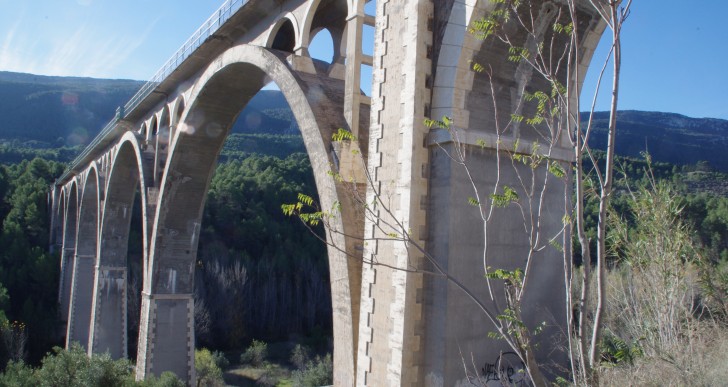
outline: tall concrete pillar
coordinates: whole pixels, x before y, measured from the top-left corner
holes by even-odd
[[[71,294],[73,275],[75,264],[75,246],[73,247],[63,247],[61,258],[61,271],[59,289],[59,294],[60,316],[62,322],[66,323],[68,322]],[[67,329],[67,324],[63,327]]]
[[[96,269],[96,280],[94,292],[93,307],[91,322],[90,341],[89,353],[109,353],[112,359],[127,358],[127,267],[99,266]]]
[[[91,314],[94,280],[95,254],[91,255],[86,255],[76,254],[74,260],[72,287],[70,296],[71,302],[69,310],[68,325],[66,339],[66,348],[70,348],[72,343],[77,342],[85,349],[87,349],[89,336],[91,318]]]
[[[142,296],[142,312],[140,322],[139,343],[136,372],[138,379],[142,379],[151,374],[158,375],[166,371],[170,371],[189,383],[196,380],[194,361],[194,300],[192,294],[151,294],[144,292]]]
[[[112,358],[117,359],[127,357],[127,306],[128,278],[127,259],[130,225],[134,200],[134,193],[138,184],[136,161],[130,151],[131,147],[125,147],[122,156],[118,157],[119,161],[109,186],[103,217],[100,238],[99,258],[96,264],[95,285],[94,283],[89,353],[100,353],[109,352]]]
[[[430,92],[428,82],[431,72],[431,61],[427,54],[433,36],[427,25],[433,11],[431,1],[415,0],[378,0],[377,5],[369,154],[369,169],[374,181],[372,187],[384,201],[385,211],[380,204],[376,209],[378,221],[367,218],[364,235],[368,240],[364,252],[364,267],[358,351],[357,385],[382,386],[420,386],[424,381],[419,377],[422,354],[422,307],[421,303],[422,275],[413,271],[421,267],[423,254],[410,244],[397,240],[405,233],[425,247],[425,226],[427,183],[426,179],[428,152],[424,142],[427,131],[424,121]],[[373,201],[371,190],[368,204]],[[390,228],[386,223],[399,225]],[[374,266],[366,262],[378,262]]]

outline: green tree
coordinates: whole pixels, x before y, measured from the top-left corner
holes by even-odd
[[[195,366],[197,381],[197,386],[207,386],[212,387],[225,385],[223,378],[223,373],[219,363],[219,356],[215,356],[210,350],[204,348],[195,351]]]

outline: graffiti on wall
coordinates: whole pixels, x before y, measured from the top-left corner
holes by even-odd
[[[515,352],[503,352],[491,363],[486,363],[481,371],[488,387],[493,387],[507,385],[523,387],[528,386],[524,363],[520,359]]]

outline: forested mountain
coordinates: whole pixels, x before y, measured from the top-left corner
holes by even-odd
[[[0,71],[0,143],[16,140],[13,149],[22,144],[26,147],[49,146],[55,147],[87,144],[113,116],[117,106],[124,104],[143,83],[139,81],[62,77],[50,77]],[[728,173],[728,159],[722,155],[728,146],[728,120],[705,118],[692,118],[672,113],[632,111],[619,111],[616,151],[620,155],[639,158],[642,151],[648,151],[655,161],[681,165],[703,162],[702,166]],[[249,102],[233,129],[233,133],[251,134],[298,135],[298,130],[295,121],[282,93],[276,90],[263,90]],[[591,138],[591,145],[602,150],[606,143],[606,128],[608,120],[608,112],[597,112],[594,116],[594,134]],[[45,144],[35,144],[31,141],[40,141]],[[581,119],[586,120],[587,115],[583,114]]]
[[[124,104],[141,86],[143,82],[126,80],[107,80],[71,77],[49,77],[18,73],[0,72],[0,138],[5,140],[36,141],[55,147],[70,145],[87,144],[113,116],[117,107]]]
[[[642,152],[646,151],[650,153],[655,161],[665,162],[678,165],[695,164],[701,163],[717,170],[728,173],[728,160],[725,156],[725,151],[728,147],[728,120],[709,118],[692,118],[672,113],[650,112],[626,110],[618,112],[618,131],[615,150],[619,155],[639,158]],[[608,112],[595,112],[593,120],[594,132],[589,145],[602,150],[606,147],[606,136],[609,116]],[[587,114],[582,114],[582,120],[587,121]]]
[[[0,71],[0,143],[14,141],[27,147],[55,147],[82,145],[88,144],[114,115],[117,107],[125,104],[144,83],[140,81],[99,79],[71,77],[53,77]],[[264,90],[249,102],[232,131],[238,133],[259,133],[292,134],[298,130],[284,97],[278,90]]]

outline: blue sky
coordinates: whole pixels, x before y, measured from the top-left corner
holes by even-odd
[[[48,75],[84,76],[106,78],[148,79],[221,4],[222,0],[20,0],[0,0],[0,71],[14,71]],[[728,1],[722,0],[635,0],[632,13],[625,27],[622,82],[620,109],[630,109],[675,112],[694,117],[712,117],[728,119],[728,29],[724,23],[728,10]],[[605,110],[608,106],[608,94],[599,100],[597,110]],[[601,50],[596,55],[591,69],[595,70],[602,54]],[[586,90],[592,89],[593,82],[587,81]],[[591,100],[583,96],[582,101]]]

